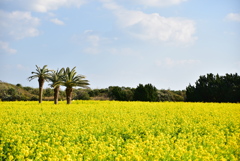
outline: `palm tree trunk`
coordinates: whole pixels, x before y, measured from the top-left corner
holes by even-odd
[[[67,87],[66,90],[66,94],[67,104],[71,104],[72,95],[72,91],[73,91],[72,87]]]
[[[59,94],[60,86],[56,86],[54,89],[54,104],[58,104],[58,98]]]
[[[43,87],[44,81],[44,79],[40,77],[38,80],[39,84],[39,103],[42,103]]]

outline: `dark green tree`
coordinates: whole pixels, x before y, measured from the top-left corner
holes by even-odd
[[[198,80],[196,81],[195,86],[189,85],[186,89],[186,101],[201,102],[240,102],[240,77],[237,73],[235,74],[227,74],[224,76],[220,76],[217,74],[216,76],[211,73],[204,76],[200,76]]]
[[[22,88],[22,85],[18,83],[17,85],[16,83],[16,86]]]
[[[115,86],[111,86],[109,87],[108,96],[111,98],[109,99],[123,101],[127,98],[125,98],[125,94],[121,87]]]
[[[75,93],[75,97],[74,95],[73,99],[78,100],[90,100],[90,97],[88,93],[88,89],[74,89],[73,92]]]
[[[144,86],[141,84],[139,84],[135,90],[134,93],[134,100],[137,101],[147,101],[146,96],[147,98],[146,93]]]
[[[156,87],[152,86],[154,85],[148,84],[147,83],[144,87],[142,84],[139,84],[137,88],[135,89],[134,96],[134,100],[137,101],[151,101],[149,102],[159,101],[158,98],[158,93]]]
[[[108,94],[109,98],[113,100],[126,101],[131,101],[133,98],[133,93],[131,89],[131,88],[128,87],[128,88],[116,86],[110,86],[109,89]]]
[[[147,84],[146,86],[145,84],[146,97],[147,101],[154,102],[158,101],[158,95],[156,87],[155,87],[151,84]]]

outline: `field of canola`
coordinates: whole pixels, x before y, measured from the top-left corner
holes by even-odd
[[[98,161],[109,160],[119,161],[162,160],[166,161],[175,160],[228,160],[235,161],[240,160],[240,104],[196,103],[172,103],[168,102],[160,103],[138,102],[96,101],[73,101],[71,105],[67,105],[63,101],[58,105],[54,105],[53,102],[43,102],[41,105],[36,102],[0,102],[0,160],[56,160],[93,160]]]

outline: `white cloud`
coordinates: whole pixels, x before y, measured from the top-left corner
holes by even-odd
[[[235,21],[240,22],[240,13],[229,13],[226,17],[227,19],[231,21]]]
[[[176,5],[186,1],[188,0],[133,0],[137,2],[135,3],[139,3],[146,6],[155,7],[163,6]]]
[[[83,52],[89,54],[97,54],[101,52],[101,48],[103,44],[109,43],[111,40],[108,38],[106,38],[101,36],[97,33],[91,30],[86,30],[80,35],[75,35],[72,37],[72,41],[76,43],[80,46],[84,47],[87,46],[87,47],[83,49]]]
[[[52,19],[50,21],[58,25],[64,25],[64,22],[56,18]]]
[[[80,35],[75,35],[72,37],[72,41],[73,41],[78,44],[78,45],[83,47],[82,51],[87,54],[95,55],[98,54],[102,53],[106,53],[114,55],[123,55],[130,56],[130,55],[134,56],[139,55],[139,52],[134,50],[131,48],[126,48],[116,47],[114,44],[115,41],[119,41],[117,37],[111,38],[105,37],[99,34],[92,30],[86,30]]]
[[[85,48],[83,51],[84,53],[94,55],[98,54],[102,51],[98,48],[96,47],[90,47],[92,48],[88,47],[90,48]]]
[[[158,66],[161,67],[169,67],[167,68],[175,67],[192,65],[196,65],[200,63],[200,61],[198,60],[189,59],[185,60],[174,60],[170,58],[166,58],[162,61],[163,60],[158,60],[154,63]]]
[[[50,11],[59,9],[61,7],[70,7],[74,6],[75,7],[79,7],[89,1],[85,0],[2,0],[0,1],[5,1],[6,4],[20,8],[26,10],[34,11],[39,12],[48,12]]]
[[[196,37],[194,37],[195,30],[195,26],[194,21],[182,18],[168,18],[161,16],[157,13],[149,14],[147,14],[141,11],[136,11],[128,10],[112,2],[106,2],[105,0],[104,5],[105,7],[113,11],[117,17],[118,18],[118,22],[120,26],[132,35],[143,40],[154,40],[166,42],[171,42],[190,43],[196,40]]]
[[[18,51],[17,50],[10,48],[8,43],[6,42],[0,41],[0,51],[4,53],[13,54],[14,54]]]
[[[84,35],[83,36],[85,40],[86,41],[91,44],[91,45],[95,47],[99,46],[100,42],[102,38],[99,38],[101,37],[93,32],[95,31],[90,30],[86,30],[85,32],[84,30]]]
[[[28,68],[21,64],[17,64],[16,67],[18,70],[23,70],[24,71],[28,70]]]
[[[84,42],[88,44],[86,45],[91,47],[86,48],[84,51],[91,54],[96,54],[100,52],[100,48],[99,50],[100,44],[106,43],[107,39],[108,38],[104,38],[99,35],[93,31],[91,30],[85,30],[84,32],[78,39],[80,43]]]
[[[114,55],[118,55],[133,56],[138,56],[139,58],[140,52],[135,50],[131,48],[109,48],[105,51],[108,51],[106,52]]]
[[[25,4],[28,4],[28,7],[33,10],[39,12],[47,12],[51,10],[56,10],[61,7],[67,7],[74,6],[79,7],[87,1],[85,0],[27,0],[29,1]]]
[[[32,16],[30,12],[20,12],[22,11],[7,12],[0,10],[0,20],[1,18],[0,26],[1,30],[0,32],[0,36],[1,38],[5,38],[22,39],[26,37],[31,37],[38,36],[39,34],[39,32],[37,28],[40,23],[40,20],[37,18]]]

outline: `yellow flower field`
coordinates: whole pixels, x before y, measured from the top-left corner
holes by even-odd
[[[107,160],[126,161],[131,160],[135,161],[148,160],[203,160],[228,160],[235,161],[240,160],[240,104],[214,103],[188,103],[158,102],[154,103],[146,102],[128,102],[106,101],[73,101],[71,105],[66,105],[66,102],[62,102],[58,105],[54,105],[53,102],[44,102],[40,104],[36,102],[0,102],[0,160],[56,160],[54,161],[63,160]]]

